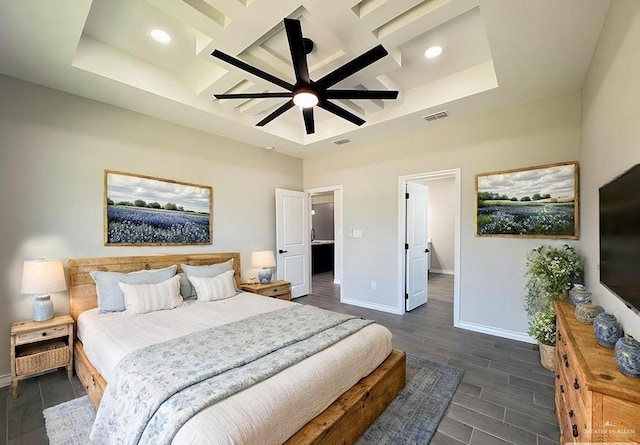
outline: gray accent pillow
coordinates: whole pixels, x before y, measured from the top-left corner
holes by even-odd
[[[119,286],[119,282],[130,284],[156,284],[174,277],[177,269],[177,264],[163,269],[151,270],[144,270],[128,273],[96,271],[91,271],[90,275],[96,284],[96,290],[98,298],[98,303],[99,313],[116,312],[121,312],[125,310],[124,295]]]
[[[209,278],[213,278],[227,271],[233,270],[233,258],[225,262],[208,265],[194,266],[196,265],[181,264],[181,267],[186,276],[181,276],[181,281],[180,285],[181,289],[181,293],[184,299],[196,298],[197,296],[196,290],[188,279],[188,277],[192,276]],[[189,291],[187,291],[187,286],[189,287]]]
[[[191,299],[195,299],[196,295],[192,295],[193,289],[191,283],[187,277],[186,273],[182,272],[177,275],[180,277],[180,294],[184,300]]]

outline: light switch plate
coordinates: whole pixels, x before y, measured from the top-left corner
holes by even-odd
[[[362,230],[358,229],[353,229],[352,232],[352,237],[355,238],[360,238],[364,235],[363,234]]]

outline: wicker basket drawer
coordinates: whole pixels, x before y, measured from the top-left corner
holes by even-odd
[[[51,342],[41,343],[31,345],[23,348],[19,351],[15,359],[16,375],[24,375],[36,373],[68,365],[70,361],[70,351],[68,345],[62,341],[55,341]]]

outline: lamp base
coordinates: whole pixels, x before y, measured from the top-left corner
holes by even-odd
[[[49,295],[40,295],[35,297],[33,306],[32,317],[33,321],[44,321],[52,319],[54,316],[53,304],[51,300]]]
[[[269,269],[265,268],[260,271],[258,275],[260,285],[261,284],[269,284],[271,280],[272,276],[272,271]]]

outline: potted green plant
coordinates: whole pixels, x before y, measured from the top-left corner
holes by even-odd
[[[541,363],[544,367],[550,370],[555,370],[556,358],[555,350],[556,340],[556,318],[554,309],[552,305],[548,305],[545,309],[537,313],[530,318],[528,334],[537,340],[539,347]]]
[[[525,278],[526,282],[525,309],[529,320],[529,327],[528,334],[537,340],[541,351],[541,363],[548,369],[555,370],[555,313],[553,304],[555,300],[567,299],[571,284],[581,279],[584,271],[584,260],[574,247],[566,244],[560,247],[544,245],[532,250],[527,257]]]

